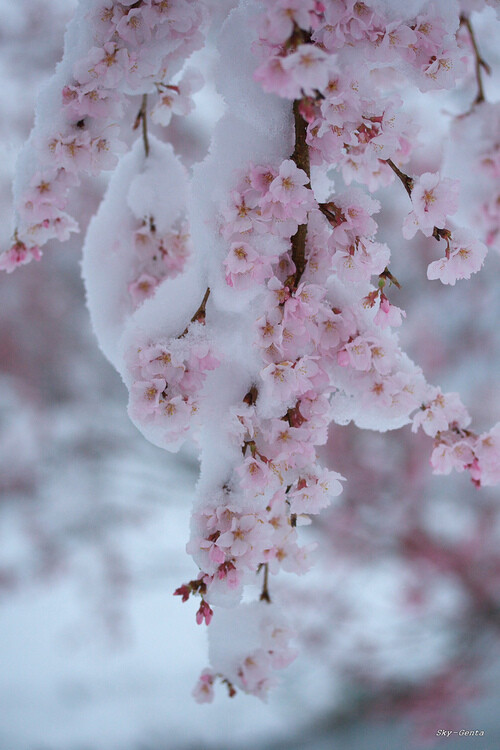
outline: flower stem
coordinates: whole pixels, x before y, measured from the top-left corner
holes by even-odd
[[[150,151],[147,124],[147,94],[143,94],[141,107],[137,115],[133,128],[133,130],[136,130],[142,122],[142,132],[145,154],[148,158]]]
[[[271,598],[269,593],[268,586],[269,567],[268,563],[264,563],[262,566],[264,570],[263,586],[262,591],[260,597],[260,601],[265,601],[271,604]]]

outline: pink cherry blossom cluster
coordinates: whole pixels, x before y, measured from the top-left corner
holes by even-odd
[[[151,343],[129,353],[129,369],[134,381],[130,390],[129,412],[133,421],[154,431],[162,445],[168,449],[175,450],[184,442],[190,429],[196,422],[202,388],[208,371],[212,370],[218,366],[219,362],[210,345],[205,339],[203,324],[194,321],[186,334],[177,339]]]
[[[248,291],[259,298],[256,342],[263,363],[240,407],[232,410],[241,425],[235,434],[244,455],[233,467],[223,487],[202,501],[193,518],[191,539],[187,548],[200,568],[206,599],[216,604],[239,598],[250,573],[265,569],[262,599],[267,599],[267,575],[281,568],[301,572],[297,561],[306,557],[293,532],[301,515],[309,516],[329,504],[328,495],[311,504],[311,490],[303,475],[306,465],[318,477],[315,446],[324,442],[325,429],[342,398],[353,399],[365,414],[357,416],[360,423],[372,411],[382,423],[406,423],[432,391],[419,371],[401,351],[396,336],[388,329],[401,325],[405,312],[390,304],[385,284],[397,282],[389,270],[390,250],[375,240],[377,225],[373,217],[380,205],[360,191],[341,192],[318,204],[310,186],[297,143],[293,158],[279,164],[252,165],[243,175],[222,212],[220,231],[230,250],[223,262],[226,284],[237,292]],[[355,130],[361,163],[374,159],[366,182],[371,191],[381,183],[376,177],[385,169],[389,182],[397,168],[381,162],[406,156],[402,141],[383,133],[384,117],[388,129],[394,126],[397,101],[378,96],[388,107],[381,110],[360,99],[352,105],[362,86],[351,76],[347,101],[333,101],[339,89],[339,74],[350,70],[348,65],[334,71],[335,58],[323,39],[317,44],[322,14],[341,4],[277,2],[270,2],[260,30],[264,61],[254,75],[266,91],[294,100],[300,116],[308,123],[307,143],[315,164],[330,163],[342,169],[341,158],[351,151],[345,134]],[[414,208],[404,227],[405,237],[417,231],[446,241],[447,279],[466,278],[483,264],[485,249],[465,230],[446,230],[445,221],[458,207],[458,184],[430,172],[413,181],[401,173]],[[311,125],[320,117],[319,127],[330,115],[337,130],[336,154],[315,160]],[[460,67],[448,61],[443,49],[439,63],[424,72],[434,83],[419,82],[422,89],[452,85]],[[430,55],[446,36],[442,18],[433,24],[422,17],[415,23],[425,53]],[[299,256],[300,228],[307,225],[304,259]],[[449,413],[446,425],[460,430],[460,418]],[[204,674],[201,693],[205,695],[215,676]],[[316,404],[319,423],[312,421],[306,403]],[[403,48],[414,28],[400,32]],[[296,502],[299,491],[305,489],[305,503]],[[276,535],[275,526],[282,532],[285,543]],[[373,275],[378,276],[376,287],[370,283]],[[342,25],[338,18],[332,27],[336,30]],[[339,474],[332,477],[340,490]],[[351,121],[349,106],[357,113]],[[296,140],[300,125],[296,114]]]
[[[242,606],[244,618],[240,625],[248,630],[249,649],[238,645],[231,654],[231,648],[225,659],[225,674],[218,673],[211,669],[204,669],[192,693],[198,703],[212,702],[214,695],[214,683],[218,679],[227,686],[229,697],[235,696],[237,689],[265,700],[268,693],[278,682],[274,671],[286,668],[294,659],[298,653],[290,645],[290,641],[295,635],[286,623],[282,615],[277,613],[274,606],[270,608],[266,603],[256,602]],[[236,620],[242,619],[236,616]]]
[[[390,258],[389,248],[374,241],[377,225],[373,217],[380,204],[359,190],[351,189],[320,205],[314,199],[306,174],[289,159],[279,165],[252,165],[240,179],[221,215],[220,231],[230,250],[224,262],[226,284],[236,292],[261,287],[260,315],[255,322],[254,344],[260,353],[262,364],[258,378],[239,406],[233,409],[233,438],[241,447],[243,456],[218,494],[206,499],[193,516],[191,539],[186,548],[200,568],[204,602],[238,600],[249,575],[264,569],[273,574],[282,569],[299,574],[307,569],[310,547],[299,547],[296,526],[323,510],[341,490],[341,476],[318,466],[315,446],[324,443],[332,413],[328,401],[342,393],[354,397],[363,410],[384,419],[408,421],[430,391],[420,371],[405,357],[389,327],[400,325],[405,312],[390,304],[384,288],[393,278],[386,266]],[[298,282],[291,241],[301,223],[308,221],[307,262],[302,278]],[[459,419],[449,413],[446,425]],[[373,275],[378,276],[376,288],[369,282]],[[418,424],[424,411],[419,410],[414,424]],[[199,612],[198,621],[211,621]]]
[[[135,262],[133,272],[134,280],[127,286],[134,306],[139,306],[144,300],[153,295],[156,288],[165,278],[173,278],[182,272],[189,253],[189,232],[186,222],[182,222],[179,229],[163,233],[160,237],[153,218],[143,222],[134,233]]]
[[[187,548],[202,572],[203,601],[239,600],[243,585],[252,579],[248,576],[265,568],[265,575],[283,570],[298,573],[306,571],[312,546],[299,547],[296,527],[326,507],[341,490],[341,476],[318,465],[315,446],[325,443],[332,415],[328,400],[337,390],[360,396],[364,408],[390,414],[391,419],[405,418],[420,405],[425,385],[420,370],[404,358],[392,334],[382,329],[400,323],[403,312],[390,304],[382,289],[391,275],[385,266],[391,256],[388,248],[373,241],[377,226],[372,216],[380,205],[359,190],[350,190],[321,206],[315,202],[306,174],[289,159],[279,165],[252,165],[240,180],[221,214],[220,232],[230,251],[224,262],[226,284],[236,292],[260,287],[260,315],[254,323],[254,345],[261,359],[259,375],[240,405],[233,408],[231,434],[243,453],[220,492],[204,499],[193,515],[191,539]],[[300,281],[293,258],[293,237],[301,223],[309,220],[306,269]],[[333,278],[351,290],[351,301],[341,309],[333,303],[346,295],[324,282]],[[185,585],[178,590],[200,593],[197,586]],[[369,283],[373,274],[380,276],[377,289]],[[209,688],[205,678],[202,694]],[[379,296],[379,310],[373,313]]]
[[[126,96],[155,90],[168,90],[168,82],[193,50],[201,46],[206,16],[204,3],[193,0],[179,0],[173,3],[156,0],[122,0],[93,0],[90,4],[81,2],[78,34],[89,36],[87,46],[67,44],[63,61],[52,83],[53,106],[57,114],[55,129],[36,125],[31,138],[27,184],[21,185],[16,203],[18,222],[12,247],[0,256],[0,268],[10,272],[18,266],[40,258],[42,246],[51,239],[67,240],[71,232],[78,231],[77,223],[64,211],[67,204],[69,188],[79,184],[79,175],[86,172],[95,175],[104,170],[113,169],[126,146],[119,138],[119,122]],[[191,76],[177,88],[178,113],[186,113],[191,108],[187,98],[196,88],[196,76]],[[33,162],[37,165],[34,172],[31,166]],[[156,114],[160,121],[166,117]],[[56,99],[60,96],[62,108]]]
[[[500,483],[500,423],[496,424],[491,430],[478,436],[467,429],[471,420],[457,393],[442,394],[440,389],[430,389],[427,402],[414,416],[412,430],[415,432],[421,427],[426,434],[434,438],[435,445],[431,457],[431,464],[435,474],[448,474],[454,469],[459,472],[468,470],[474,483],[478,486],[492,486]]]
[[[411,239],[419,229],[426,237],[434,236],[437,240],[444,239],[447,245],[444,257],[428,265],[427,276],[429,280],[439,279],[445,284],[454,285],[458,279],[469,279],[472,273],[479,271],[483,264],[487,253],[487,247],[476,238],[470,230],[461,228],[451,230],[446,228],[447,217],[455,213],[458,207],[459,189],[459,181],[440,177],[439,173],[424,173],[417,178],[408,180],[412,210],[403,222],[403,236],[407,239]]]
[[[277,0],[264,0],[267,9],[262,18],[259,43],[255,50],[263,60],[254,75],[265,90],[290,99],[301,100],[300,110],[308,123],[308,139],[312,162],[319,165],[324,163],[339,168],[347,185],[353,180],[369,185],[370,191],[394,179],[385,161],[391,158],[402,164],[408,160],[416,134],[409,117],[401,110],[402,98],[390,90],[398,87],[398,76],[410,77],[421,90],[452,87],[463,68],[453,29],[433,5],[413,20],[388,20],[364,3],[351,0],[328,2]],[[359,53],[354,65],[352,54],[353,46]],[[384,73],[377,79],[373,72],[378,69]],[[390,61],[392,74],[386,66]]]
[[[445,257],[429,265],[428,276],[450,285],[480,269],[487,251],[469,230],[447,226],[458,207],[458,183],[432,171],[410,178],[397,167],[410,159],[417,129],[403,109],[404,86],[411,80],[419,90],[452,88],[463,70],[456,39],[457,9],[430,4],[416,17],[385,18],[368,4],[354,0],[255,0],[255,10],[263,7],[255,50],[260,62],[253,76],[265,91],[294,102],[295,148],[283,137],[283,128],[269,129],[269,148],[251,164],[253,141],[265,132],[229,112],[204,163],[192,171],[198,197],[213,181],[215,199],[200,201],[205,223],[193,216],[198,267],[186,270],[188,231],[180,184],[186,176],[169,147],[147,136],[147,103],[144,99],[135,126],[143,125],[144,154],[135,164],[122,160],[117,178],[97,226],[113,212],[115,224],[108,235],[122,264],[116,297],[105,307],[95,235],[87,251],[93,311],[105,319],[102,332],[117,366],[126,347],[124,377],[130,388],[129,416],[153,442],[175,452],[188,436],[198,439],[202,454],[199,488],[187,549],[200,569],[196,578],[175,590],[182,600],[201,597],[195,621],[218,628],[214,606],[238,604],[246,585],[262,577],[262,591],[254,615],[242,614],[244,636],[254,634],[234,656],[203,672],[194,695],[201,701],[210,700],[215,679],[225,681],[231,696],[237,688],[263,698],[274,681],[274,671],[292,660],[288,631],[272,609],[268,578],[282,570],[299,574],[307,570],[316,543],[301,539],[298,531],[342,493],[342,475],[321,465],[318,454],[332,421],[383,431],[411,423],[436,440],[431,460],[435,473],[469,470],[476,485],[499,483],[500,425],[479,436],[469,430],[470,418],[456,394],[445,394],[427,384],[421,370],[402,351],[396,331],[407,314],[391,301],[391,288],[400,285],[390,269],[391,250],[377,238],[380,203],[361,189],[348,186],[355,180],[372,192],[399,177],[413,205],[403,225],[403,237],[410,239],[419,231],[446,244]],[[54,235],[64,240],[78,227],[65,212],[69,187],[78,184],[79,174],[113,168],[123,147],[116,134],[126,95],[157,93],[151,119],[167,126],[173,114],[189,114],[200,77],[190,70],[173,83],[188,54],[199,45],[206,12],[197,0],[95,0],[79,13],[89,38],[73,51],[70,45],[54,84],[59,120],[35,131],[26,159],[39,165],[19,191],[19,223],[13,247],[0,260],[7,271],[40,256],[40,247]],[[157,333],[164,318],[181,332],[187,296],[197,293],[208,286],[201,306],[181,335]],[[336,168],[344,181],[332,195],[331,168]],[[177,191],[171,218],[163,202]],[[235,141],[221,149],[221,132]],[[244,1],[230,19],[253,6]],[[153,294],[161,281],[180,277]],[[211,250],[203,259],[204,232]],[[123,245],[114,235],[114,228],[126,236]],[[233,150],[238,172],[232,172]],[[167,172],[173,183],[161,182]]]

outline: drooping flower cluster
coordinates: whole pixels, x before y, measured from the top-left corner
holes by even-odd
[[[478,486],[492,486],[500,483],[500,422],[489,431],[479,435],[468,430],[471,418],[456,393],[442,394],[439,389],[430,389],[429,398],[413,418],[412,430],[416,431],[421,427],[426,434],[434,438],[434,447],[431,457],[431,464],[435,474],[448,474],[454,469],[459,472],[468,470],[474,483]]]
[[[463,69],[454,33],[458,25],[457,6],[424,4],[421,14],[409,17],[404,8],[382,15],[383,4],[348,0],[265,0],[245,1],[231,13],[221,33],[217,79],[228,103],[204,163],[193,168],[191,192],[186,189],[187,173],[169,146],[148,136],[145,100],[136,121],[144,137],[119,163],[100,211],[91,224],[85,249],[84,272],[93,319],[103,349],[120,371],[130,391],[130,416],[150,441],[176,451],[188,435],[196,438],[201,454],[201,469],[188,549],[199,569],[197,577],[175,590],[184,602],[192,595],[202,597],[195,621],[222,629],[212,645],[237,624],[245,642],[230,660],[214,652],[195,692],[199,699],[209,700],[215,679],[262,697],[274,680],[272,673],[293,657],[273,607],[263,627],[260,614],[271,602],[269,576],[283,570],[301,574],[307,569],[314,542],[303,543],[297,531],[341,493],[343,476],[320,465],[317,448],[325,444],[330,421],[383,431],[413,422],[436,440],[432,463],[436,472],[468,469],[476,483],[492,484],[500,479],[498,426],[478,437],[468,430],[470,419],[456,397],[427,385],[421,370],[402,352],[396,332],[407,313],[391,302],[391,286],[400,286],[391,269],[390,247],[377,239],[379,202],[360,188],[333,187],[330,170],[335,167],[346,185],[355,180],[371,192],[399,177],[413,205],[402,229],[406,239],[420,231],[446,243],[445,257],[429,266],[428,276],[450,284],[479,270],[487,251],[468,229],[448,228],[447,221],[458,209],[458,184],[434,170],[411,178],[398,168],[410,158],[417,130],[403,106],[405,86],[412,82],[420,92],[454,86]],[[187,70],[175,84],[171,78],[198,42],[204,14],[195,0],[120,2],[102,0],[85,19],[97,29],[65,62],[74,64],[61,89],[62,69],[56,82],[63,99],[61,132],[35,132],[33,143],[44,152],[59,181],[70,186],[81,171],[96,172],[113,164],[112,123],[120,116],[122,96],[156,90],[159,98],[152,112],[154,122],[167,126],[173,114],[188,114],[199,80]],[[66,238],[70,227],[59,216],[66,203],[45,173],[36,174],[22,209],[37,232],[57,230]],[[257,619],[237,607],[234,620],[211,607],[237,604],[258,573],[263,580]],[[19,229],[14,248],[3,264],[10,268],[38,255],[42,235],[28,248]],[[194,245],[185,264],[187,234],[186,204],[195,208],[189,218]],[[259,40],[251,45],[245,30],[253,25],[260,10]],[[94,131],[100,139],[99,156],[91,159]],[[226,82],[234,62],[236,84]]]
[[[192,694],[199,703],[211,702],[214,696],[213,685],[218,678],[227,686],[230,698],[234,696],[238,689],[265,700],[269,691],[278,683],[274,671],[285,668],[296,656],[296,651],[290,647],[289,641],[295,635],[287,625],[274,604],[263,602],[255,602],[242,605],[236,610],[229,610],[223,614],[219,623],[214,623],[215,638],[211,647],[213,662],[222,663],[224,673],[217,673],[210,669],[203,670]],[[236,641],[227,648],[221,648],[224,636],[230,630],[237,632],[244,629],[245,635],[244,645]]]
[[[416,133],[408,115],[402,111],[402,98],[393,90],[398,88],[402,73],[422,90],[451,87],[464,71],[452,24],[445,10],[434,5],[411,20],[389,20],[365,3],[346,0],[321,4],[313,1],[305,3],[276,2],[266,0],[267,10],[262,19],[258,51],[264,60],[256,71],[256,77],[267,91],[301,102],[301,113],[308,123],[308,141],[313,164],[337,166],[347,184],[354,180],[368,185],[370,190],[392,182],[393,176],[386,162],[389,158],[403,164],[409,158]],[[359,64],[360,57],[354,59],[351,51],[355,47],[359,56],[370,63]],[[395,74],[387,65],[392,64],[399,72]],[[378,69],[384,72],[378,77],[374,74]]]
[[[399,88],[397,78],[386,70],[389,62],[414,81],[421,91],[436,88],[450,88],[464,71],[452,24],[433,6],[412,20],[390,21],[362,2],[342,2],[300,5],[286,3],[265,2],[269,9],[262,20],[259,50],[266,58],[255,74],[266,90],[300,102],[300,112],[308,124],[307,139],[313,164],[338,167],[346,184],[354,180],[367,185],[370,191],[393,180],[394,161],[401,164],[408,160],[416,134],[409,117],[402,109],[402,98],[391,89]],[[446,218],[457,211],[459,182],[440,178],[439,174],[424,173],[418,179],[406,181],[413,208],[403,224],[403,236],[409,240],[419,228],[427,237],[446,227]],[[457,279],[468,278],[482,266],[487,249],[470,234],[461,233],[450,245],[448,232],[446,256],[429,267],[429,279],[440,278],[443,283],[454,284]],[[349,50],[354,44],[371,63],[365,70],[353,66]],[[378,66],[384,73],[379,84],[374,74]]]
[[[280,567],[300,573],[306,550],[297,547],[296,519],[316,513],[328,504],[329,496],[317,492],[322,469],[317,465],[315,447],[325,441],[327,424],[332,418],[385,429],[407,423],[430,391],[421,372],[403,353],[391,328],[400,325],[406,313],[390,303],[385,284],[397,283],[389,270],[390,248],[375,240],[377,225],[373,217],[380,205],[360,190],[340,191],[319,204],[311,188],[301,145],[313,153],[314,143],[311,137],[312,107],[328,108],[326,71],[333,62],[322,47],[311,44],[321,12],[319,4],[298,7],[272,3],[263,28],[273,37],[272,56],[255,72],[265,89],[296,100],[296,147],[292,158],[277,164],[258,164],[245,171],[223,210],[219,230],[229,249],[222,263],[226,284],[239,294],[243,293],[258,313],[255,341],[261,362],[240,405],[231,409],[242,425],[236,435],[243,456],[232,465],[223,487],[201,500],[201,507],[195,511],[188,549],[200,568],[204,602],[223,603],[238,598],[249,573],[266,569],[262,597],[267,597],[267,575]],[[407,221],[429,236],[457,209],[457,183],[426,173],[420,180],[411,180],[412,214]],[[384,168],[392,180],[395,164],[382,164],[395,155],[402,142],[382,138],[367,180],[370,190],[381,183],[373,176]],[[480,267],[485,255],[474,245],[479,260],[454,271],[461,278]],[[466,262],[465,235],[458,230],[460,246],[446,254]],[[373,121],[373,132],[363,138],[365,144],[378,135],[384,114]],[[335,114],[349,131],[353,126],[342,106]],[[300,144],[300,118],[309,121],[304,144]],[[338,152],[349,153],[343,133],[338,134]],[[306,42],[298,27],[301,21],[313,35]],[[358,109],[373,114],[364,100]],[[199,583],[190,582],[190,592],[197,593]],[[340,160],[328,155],[328,162],[340,166]],[[340,477],[330,472],[338,491]],[[316,482],[307,481],[306,466]]]
[[[130,393],[129,413],[133,421],[157,436],[155,441],[171,450],[177,450],[187,437],[187,432],[196,422],[196,418],[199,408],[198,402],[207,372],[217,367],[219,363],[210,346],[204,339],[202,323],[193,322],[183,337],[165,342],[158,341],[140,348],[132,359],[132,352],[129,367],[133,380]]]
[[[175,4],[154,0],[141,0],[137,3],[107,0],[80,3],[77,16],[69,26],[64,57],[56,74],[43,93],[44,106],[51,109],[51,122],[39,119],[21,158],[23,173],[15,189],[17,224],[12,247],[0,256],[0,267],[8,272],[41,256],[40,248],[53,238],[63,241],[79,229],[75,220],[65,212],[70,188],[78,185],[81,173],[97,174],[103,170],[113,169],[126,148],[121,139],[119,123],[127,96],[167,89],[173,76],[192,52],[202,44],[206,14],[203,2],[188,0]],[[190,109],[185,103],[178,111],[184,114]],[[186,83],[188,95],[196,88]]]

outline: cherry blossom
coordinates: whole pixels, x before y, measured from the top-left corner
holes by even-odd
[[[40,248],[54,236],[65,241],[78,227],[67,211],[70,188],[77,187],[82,175],[115,170],[101,208],[89,229],[84,261],[89,304],[103,348],[129,388],[129,416],[148,439],[165,450],[176,451],[190,438],[201,459],[187,550],[197,567],[193,579],[175,589],[182,601],[198,596],[197,623],[209,626],[211,668],[203,672],[193,694],[200,703],[212,700],[215,681],[264,699],[296,652],[288,645],[293,634],[278,606],[273,582],[282,571],[302,575],[313,565],[317,542],[301,528],[331,504],[342,509],[344,477],[319,459],[331,422],[384,432],[410,424],[434,440],[430,461],[435,474],[468,471],[475,486],[500,482],[498,425],[478,436],[459,396],[428,384],[422,371],[403,351],[396,331],[407,317],[394,295],[405,294],[410,272],[398,281],[392,264],[395,252],[405,254],[379,225],[379,214],[393,209],[380,187],[405,190],[412,207],[402,226],[405,240],[420,233],[446,247],[444,257],[429,264],[427,277],[452,285],[481,269],[487,252],[473,227],[457,228],[448,221],[459,210],[459,181],[447,175],[433,150],[420,176],[404,174],[404,164],[418,160],[419,123],[411,115],[406,94],[459,89],[464,67],[456,33],[461,21],[457,6],[424,3],[420,9],[351,0],[248,0],[237,5],[214,42],[220,53],[215,79],[227,107],[214,129],[208,154],[189,171],[171,146],[148,132],[148,122],[163,126],[190,113],[202,77],[184,64],[192,52],[203,45],[208,26],[204,3],[195,1],[81,1],[70,34],[82,24],[81,45],[67,45],[63,62],[40,101],[55,112],[53,122],[39,118],[21,161],[24,165],[16,189],[17,228],[12,245],[0,258],[0,267],[8,271],[40,257]],[[498,195],[482,206],[483,231],[492,245],[498,235]],[[498,150],[490,138],[480,158],[489,177],[498,178]],[[140,108],[129,128],[140,133],[129,151],[126,117],[131,104]],[[261,598],[247,601],[257,580]],[[231,649],[227,635],[241,632]],[[168,130],[182,130],[182,119]],[[235,43],[243,48],[235,61]]]
[[[408,216],[403,225],[403,234],[406,239],[411,239],[419,228],[425,236],[431,236],[435,227],[443,228],[446,222],[446,218],[456,212],[458,205],[459,182],[447,179],[442,179],[438,173],[424,173],[415,181],[411,191],[413,210]]]

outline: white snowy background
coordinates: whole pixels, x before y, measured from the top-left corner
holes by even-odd
[[[329,635],[332,659],[304,648],[266,704],[240,694],[230,701],[220,689],[213,705],[197,705],[191,698],[192,688],[207,659],[205,633],[194,621],[195,606],[172,596],[173,589],[196,573],[184,549],[197,470],[195,456],[186,451],[173,457],[147,443],[126,418],[126,388],[98,350],[85,307],[79,267],[81,235],[66,246],[49,248],[42,260],[0,281],[0,750],[246,750],[257,748],[367,750],[409,747],[412,741],[406,721],[364,719],[363,705],[334,664],[355,661],[357,645],[364,638],[378,642],[382,667],[388,674],[427,674],[444,658],[451,639],[440,623],[405,621],[393,606],[393,588],[401,573],[390,561],[376,567],[331,571],[331,586],[348,586],[350,601],[357,601],[356,620],[347,627],[332,623]],[[17,152],[30,130],[37,87],[49,76],[61,53],[64,26],[75,0],[0,0],[0,241],[4,247],[10,235],[10,186]],[[438,739],[436,746],[490,749],[500,748],[500,724],[495,707],[495,690],[500,684],[497,648],[493,642],[482,677],[484,695],[469,701],[462,725],[435,728],[485,730],[485,738]],[[490,417],[484,391],[491,388],[491,372],[479,371],[477,360],[464,357],[457,375],[447,374],[449,388],[466,387],[480,417]],[[77,211],[83,230],[104,191],[104,179],[83,184]],[[459,332],[443,327],[443,337],[460,336],[468,311],[457,313],[455,301],[442,295]],[[431,491],[439,495],[441,514],[450,508],[454,490],[438,480]],[[185,148],[202,155],[206,136],[197,134],[195,118],[192,133],[185,134]],[[324,584],[324,566],[299,583],[306,592]],[[440,610],[454,609],[453,585],[436,594]],[[468,523],[454,507],[434,523]],[[490,308],[487,316],[478,312],[476,322],[488,332],[496,313]],[[316,609],[307,625],[329,631]],[[498,372],[499,341],[490,366]],[[499,277],[499,262],[495,258],[488,272]],[[417,356],[420,342],[414,334],[412,353]]]

